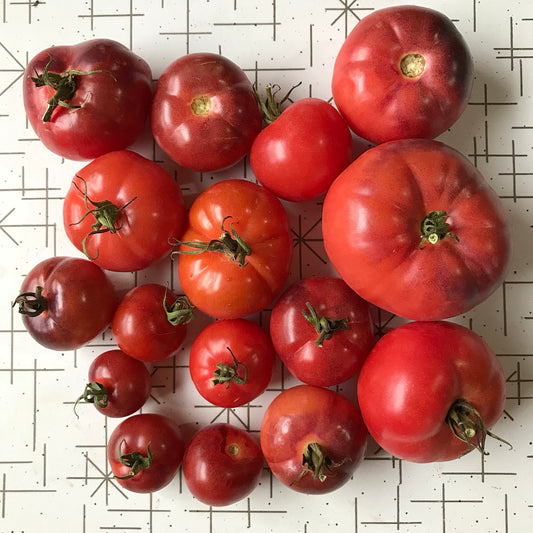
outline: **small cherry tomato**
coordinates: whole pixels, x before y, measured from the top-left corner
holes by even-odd
[[[367,302],[358,296],[342,279],[326,276],[317,276],[303,279],[290,285],[276,302],[272,309],[270,321],[270,334],[275,350],[289,371],[302,382],[318,386],[330,386],[338,384],[351,378],[358,372],[374,343],[373,326]]]
[[[143,413],[130,416],[119,423],[113,431],[108,441],[107,448],[107,457],[116,481],[124,488],[133,492],[143,493],[154,492],[168,485],[175,477],[183,458],[185,447],[185,443],[180,429],[176,421],[165,415],[150,413]]]
[[[204,427],[196,432],[187,446],[183,461],[183,474],[186,484],[190,491],[199,501],[212,506],[226,506],[241,500],[250,494],[258,484],[263,468],[263,457],[259,446],[249,433],[244,430],[226,423],[217,423]]]
[[[156,142],[175,162],[184,167],[199,171],[216,171],[234,165],[245,156],[262,126],[262,115],[250,81],[242,69],[226,57],[211,53],[191,53],[177,59],[168,66],[158,79],[153,100],[151,114],[151,126]]]
[[[146,283],[133,288],[120,301],[112,321],[112,331],[114,339],[120,349],[132,357],[144,361],[154,362],[163,360],[173,355],[183,343],[187,330],[187,324],[194,318],[194,312],[187,298],[183,296],[179,297],[162,285],[151,283]]]
[[[333,491],[348,482],[364,456],[368,433],[358,408],[342,395],[330,389],[308,385],[300,385],[285,390],[275,397],[265,411],[260,430],[260,441],[262,452],[274,476],[287,486],[296,491],[311,494],[322,494]]]
[[[270,338],[260,326],[246,319],[227,319],[213,322],[204,328],[195,339],[190,351],[189,365],[191,377],[199,393],[209,402],[220,407],[236,407],[250,402],[264,391],[271,380],[275,357],[275,353]]]
[[[142,407],[149,397],[151,389],[151,379],[149,371],[143,363],[129,356],[122,351],[114,349],[102,353],[93,360],[88,371],[88,380],[83,393],[76,401],[76,405],[82,400],[93,404],[98,411],[107,416],[115,418],[129,416]]]
[[[52,257],[41,262],[34,266],[24,279],[19,294],[13,304],[18,306],[24,325],[29,333],[39,344],[54,350],[74,350],[81,347],[101,333],[111,322],[116,306],[116,296],[113,286],[102,269],[87,259],[68,257]]]

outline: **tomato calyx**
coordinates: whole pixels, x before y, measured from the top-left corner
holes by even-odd
[[[128,475],[124,476],[114,476],[118,479],[130,479],[142,470],[150,467],[155,454],[152,454],[150,450],[150,443],[148,443],[146,451],[146,456],[142,455],[142,453],[138,451],[134,451],[128,454],[122,454],[122,446],[124,441],[121,441],[118,448],[119,461],[130,469]]]
[[[459,242],[458,236],[449,230],[450,225],[446,221],[448,216],[446,212],[442,210],[433,210],[424,217],[420,224],[421,240],[419,244],[419,249],[424,249],[427,242],[434,245],[441,240],[447,237],[452,238]]]
[[[108,392],[107,388],[103,385],[95,381],[96,382],[87,383],[83,392],[76,401],[74,405],[74,412],[79,419],[79,417],[76,411],[76,407],[81,400],[83,400],[88,403],[93,403],[98,407],[104,409],[108,404]]]
[[[216,365],[216,369],[213,373],[214,377],[212,381],[213,385],[225,384],[228,389],[231,383],[232,382],[238,385],[243,385],[247,383],[248,375],[248,370],[245,364],[238,361],[229,347],[226,347],[232,357],[234,364],[232,365],[219,362]],[[239,367],[244,368],[244,377],[239,376]]]
[[[340,330],[348,330],[348,318],[343,318],[339,320],[325,316],[318,317],[318,316],[314,308],[310,302],[305,302],[309,312],[303,310],[302,313],[304,317],[315,329],[318,334],[318,338],[315,340],[314,344],[320,347],[324,346],[322,341],[331,339],[335,333]]]
[[[91,225],[91,231],[85,235],[82,241],[82,250],[88,259],[93,260],[97,259],[99,254],[98,248],[95,256],[91,256],[88,252],[86,247],[87,239],[93,235],[108,232],[113,234],[122,228],[124,221],[123,210],[138,197],[134,197],[123,205],[119,207],[108,200],[96,201],[91,200],[88,195],[86,181],[76,173],[76,177],[82,181],[84,185],[84,191],[73,180],[73,184],[76,188],[84,197],[84,204],[87,210],[83,215],[80,220],[69,225],[76,225],[81,223],[87,216],[92,215],[95,219],[95,223]],[[94,206],[90,208],[89,204]]]
[[[327,478],[327,477],[335,474],[335,469],[343,465],[347,461],[345,460],[339,463],[333,461],[325,452],[320,444],[316,442],[309,443],[303,452],[302,463],[302,470],[295,480],[290,483],[291,486],[304,477],[306,474],[311,473],[314,479],[318,479],[320,482],[324,482]]]
[[[461,398],[456,400],[452,405],[446,417],[446,421],[456,437],[467,444],[472,448],[476,448],[484,455],[488,454],[485,450],[485,445],[486,437],[489,436],[506,444],[512,449],[512,445],[502,438],[496,435],[486,428],[485,424],[478,410],[467,401]]]
[[[197,241],[185,241],[175,240],[172,244],[176,246],[184,245],[194,249],[192,250],[176,250],[175,253],[194,255],[209,251],[223,253],[241,267],[247,266],[246,257],[252,253],[252,249],[237,233],[232,224],[230,224],[230,231],[224,230],[224,225],[226,220],[233,217],[229,215],[223,218],[221,225],[222,235],[217,239],[213,239],[209,242]]]
[[[166,300],[167,290],[165,290],[163,301],[163,305],[166,315],[168,321],[171,325],[176,326],[182,324],[189,324],[194,318],[194,307],[186,295],[178,297],[169,307]]]
[[[38,316],[48,308],[48,301],[46,297],[42,295],[43,286],[36,286],[35,292],[25,292],[18,295],[13,304],[13,307],[18,304],[19,308],[19,313],[23,314],[29,317],[34,317]]]
[[[69,109],[78,109],[82,107],[81,105],[75,105],[67,103],[76,95],[78,84],[78,76],[106,73],[114,77],[110,72],[103,70],[81,71],[70,68],[61,73],[50,72],[49,68],[55,59],[49,55],[49,60],[41,74],[35,72],[36,76],[31,78],[36,87],[48,86],[56,91],[52,97],[47,102],[47,107],[42,117],[42,122],[49,122],[55,109],[59,106]]]
[[[254,91],[262,112],[263,114],[263,119],[267,125],[275,121],[281,114],[283,110],[282,109],[283,104],[288,100],[290,101],[290,95],[294,89],[301,85],[302,82],[299,83],[293,86],[283,97],[279,102],[276,99],[276,95],[282,88],[278,85],[267,84],[265,87],[266,99],[263,101],[260,97],[254,85]]]

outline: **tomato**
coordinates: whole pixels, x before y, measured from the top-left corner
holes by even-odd
[[[202,330],[195,339],[190,350],[189,363],[190,374],[195,386],[204,399],[215,405],[223,407],[236,407],[248,403],[257,397],[265,390],[271,379],[275,360],[275,352],[269,336],[259,325],[246,319],[222,319],[211,323]]]
[[[462,155],[455,150],[435,140],[416,139],[394,141],[373,147],[353,162],[337,179],[327,193],[323,207],[323,235],[326,252],[337,272],[360,296],[379,307],[408,319],[421,320],[437,320],[465,313],[486,299],[503,281],[510,259],[509,226],[502,202],[478,170]]]
[[[348,482],[364,456],[368,433],[358,408],[344,396],[330,389],[308,385],[298,385],[283,391],[269,404],[262,420],[260,431],[260,442],[263,455],[275,477],[285,485],[296,491],[311,494],[323,494],[333,491]]]
[[[262,114],[251,83],[242,69],[226,57],[212,53],[191,53],[177,59],[168,65],[157,81],[151,111],[151,127],[156,142],[175,162],[184,167],[198,171],[216,171],[234,165],[246,155],[262,126]]]
[[[125,149],[138,138],[146,122],[152,96],[152,72],[146,61],[118,42],[107,39],[95,39],[68,46],[54,46],[42,51],[29,61],[23,76],[23,101],[30,124],[45,146],[53,152],[65,158],[73,160],[84,160],[93,159],[111,151]]]
[[[182,461],[185,449],[185,443],[179,426],[176,421],[165,415],[150,413],[143,413],[130,416],[119,423],[113,431],[108,441],[107,448],[107,458],[116,481],[123,487],[133,492],[142,493],[154,492],[165,487],[174,479]]]
[[[162,285],[151,283],[146,283],[133,288],[120,301],[112,321],[112,330],[114,339],[118,346],[131,357],[144,361],[154,362],[163,360],[173,355],[183,343],[187,330],[187,324],[194,318],[194,312],[187,298],[182,296],[179,297]]]
[[[281,112],[279,105],[275,103],[271,88],[267,87],[267,101],[265,105],[270,124],[263,129],[253,142],[250,153],[250,163],[252,171],[259,182],[279,197],[291,201],[302,201],[315,199],[326,191],[337,176],[352,160],[352,139],[350,131],[346,123],[335,108],[327,102],[318,98],[303,98],[293,103]]]
[[[194,306],[213,317],[223,319],[243,317],[264,309],[281,291],[290,271],[293,244],[287,215],[279,199],[263,187],[244,179],[225,179],[210,186],[196,198],[190,208],[188,225],[177,250],[179,254],[178,273],[182,289]]]
[[[74,350],[81,347],[101,333],[111,322],[116,306],[116,296],[113,286],[102,269],[86,259],[60,256],[46,259],[35,265],[25,277],[14,305],[18,305],[25,328],[36,341],[47,348],[55,350]]]
[[[83,167],[74,177],[64,199],[63,210],[64,229],[70,241],[90,259],[103,268],[113,271],[135,271],[143,269],[170,254],[172,247],[168,240],[179,238],[185,228],[186,218],[186,207],[182,193],[178,185],[166,171],[156,163],[132,151],[120,150],[103,155]]]
[[[292,284],[278,299],[272,309],[270,321],[270,334],[275,350],[289,371],[302,382],[318,386],[330,386],[338,384],[351,378],[358,372],[374,343],[373,328],[368,303],[353,292],[343,280],[328,276],[318,276],[303,279]]]
[[[151,377],[147,368],[142,362],[132,358],[120,350],[114,349],[103,352],[94,359],[88,370],[88,381],[83,393],[76,402],[83,400],[93,404],[98,411],[107,416],[117,418],[131,415],[145,404],[151,392]]]
[[[377,9],[365,17],[356,25],[342,45],[335,61],[332,80],[332,92],[335,104],[354,132],[361,137],[375,143],[408,138],[434,138],[452,126],[462,114],[470,97],[473,81],[473,60],[466,42],[451,20],[442,13],[425,7],[406,5]]]
[[[476,334],[467,328],[458,324],[443,321],[439,322],[409,322],[387,332],[376,344],[363,365],[358,382],[358,400],[363,417],[371,435],[382,448],[398,458],[420,463],[455,459],[476,448],[484,451],[485,438],[502,414],[505,401],[505,379],[500,362],[487,344]]]
[[[216,423],[202,428],[196,432],[188,444],[185,453],[183,461],[183,475],[187,486],[193,496],[203,503],[212,506],[226,506],[241,500],[250,494],[257,487],[263,468],[263,457],[260,447],[249,433],[242,429],[226,423]]]

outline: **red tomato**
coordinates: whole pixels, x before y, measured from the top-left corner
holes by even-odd
[[[18,296],[15,300],[14,306],[18,304],[24,325],[30,334],[39,344],[54,350],[75,350],[93,339],[109,325],[116,307],[116,297],[113,286],[101,268],[86,259],[66,257],[52,257],[41,262],[34,266],[24,279]]]
[[[301,385],[287,389],[278,395],[268,406],[263,418],[260,431],[260,440],[262,452],[274,476],[287,486],[299,492],[311,494],[321,494],[333,491],[346,483],[350,478],[363,458],[365,452],[368,433],[359,410],[346,397],[330,389],[308,385]]]
[[[193,496],[203,503],[212,506],[225,506],[236,502],[248,496],[258,484],[263,468],[263,457],[259,446],[249,433],[239,428],[229,424],[217,423],[205,427],[197,431],[187,446],[183,462],[183,474],[186,484]]]
[[[123,420],[113,431],[109,439],[107,447],[107,458],[116,481],[125,488],[133,492],[142,493],[154,492],[168,485],[174,478],[182,461],[185,449],[185,444],[178,424],[168,416],[150,413],[144,413],[131,416]]]
[[[505,400],[505,378],[498,359],[484,341],[469,329],[457,324],[446,322],[410,322],[389,331],[376,344],[363,365],[358,382],[358,400],[363,417],[371,435],[384,450],[401,459],[417,462],[445,461],[455,459],[476,448],[483,450],[486,435],[502,414]]]
[[[94,39],[70,46],[54,46],[40,52],[26,66],[23,81],[23,97],[25,109],[31,125],[45,146],[53,152],[68,159],[77,160],[93,159],[110,151],[124,149],[133,143],[141,133],[148,114],[152,96],[152,73],[148,64],[122,44],[108,39]]]
[[[187,330],[187,325],[194,317],[193,311],[187,298],[179,297],[162,285],[151,283],[147,283],[133,288],[123,297],[118,306],[112,321],[112,330],[114,339],[120,348],[130,356],[139,360],[152,362],[161,361],[173,355],[183,343]]]
[[[204,328],[195,339],[190,351],[189,365],[191,377],[199,393],[209,402],[220,407],[237,407],[250,402],[265,390],[271,379],[275,358],[275,353],[270,338],[260,326],[246,319],[227,319],[213,322]]]
[[[275,350],[289,371],[300,380],[307,384],[319,386],[332,386],[348,380],[358,372],[374,343],[373,328],[368,303],[353,292],[343,280],[327,276],[319,276],[304,279],[292,284],[279,298],[272,309],[270,323],[270,334]]]
[[[189,210],[189,222],[179,249],[178,273],[182,289],[195,307],[216,318],[239,318],[262,310],[279,294],[289,274],[293,245],[287,214],[278,198],[264,188],[252,182],[240,179],[227,179],[210,186],[196,198]]]
[[[372,148],[353,162],[337,179],[327,193],[323,207],[323,235],[326,252],[341,277],[363,298],[379,307],[408,319],[421,320],[437,320],[465,313],[487,298],[503,281],[510,258],[509,228],[502,203],[488,183],[470,161],[453,149],[437,141],[417,139],[389,142]]]
[[[211,53],[191,53],[177,59],[168,66],[160,76],[155,89],[151,112],[151,126],[156,142],[175,162],[184,167],[199,171],[216,171],[234,165],[246,155],[262,126],[262,115],[251,82],[241,68],[226,57]]]
[[[469,99],[473,82],[473,62],[467,43],[449,18],[437,11],[423,7],[410,6],[394,6],[376,10],[365,17],[355,26],[343,44],[335,61],[332,82],[332,93],[336,106],[356,134],[375,143],[407,138],[434,138],[453,125],[465,109]]]
[[[179,238],[184,229],[186,221],[186,206],[179,186],[162,167],[138,154],[128,150],[122,150],[103,155],[87,165],[76,174],[66,195],[63,206],[63,220],[66,233],[71,242],[99,266],[112,271],[134,271],[143,269],[170,254],[172,246],[168,240]]]
[[[113,349],[102,353],[95,358],[88,369],[88,382],[83,393],[78,399],[76,404],[82,400],[93,404],[98,411],[110,417],[123,417],[131,415],[145,404],[151,392],[151,379],[149,371],[142,362],[130,357],[120,350]]]
[[[256,137],[250,152],[250,163],[252,171],[260,183],[281,198],[291,201],[304,201],[316,198],[325,192],[337,176],[352,161],[352,140],[349,128],[336,109],[327,102],[317,98],[304,98],[293,103],[282,112],[273,110],[272,122]],[[268,96],[267,101],[273,101],[271,89],[267,89]]]

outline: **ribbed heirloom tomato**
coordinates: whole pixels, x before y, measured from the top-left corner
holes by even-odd
[[[500,362],[487,344],[475,333],[460,324],[444,322],[410,322],[390,330],[377,343],[365,361],[358,380],[358,397],[361,413],[371,435],[383,449],[398,458],[420,463],[453,460],[477,448],[484,453],[485,439],[493,426],[502,415],[505,401],[505,378]]]
[[[470,96],[473,80],[473,62],[467,43],[449,18],[440,12],[421,6],[404,5],[377,9],[360,20],[348,36],[341,48],[335,62],[332,80],[332,92],[335,104],[354,132],[369,141],[379,143],[397,139],[416,138],[434,138],[453,125],[463,112]]]
[[[103,268],[113,271],[134,271],[146,268],[171,253],[172,246],[168,240],[179,238],[184,229],[186,221],[186,206],[179,186],[168,172],[156,163],[130,150],[120,150],[98,157],[77,172],[65,197],[63,207],[63,221],[66,234],[74,246],[85,253],[87,257]]]
[[[502,202],[476,167],[462,154],[438,141],[423,139],[412,139],[388,142],[371,148],[351,164],[332,184],[324,201],[322,223],[325,250],[334,267],[347,284],[363,298],[379,307],[408,319],[421,320],[438,320],[462,314],[485,300],[503,281],[510,259],[510,233],[506,214]]]
[[[120,43],[109,39],[93,39],[74,45],[63,45],[50,47],[40,52],[30,60],[25,70],[23,81],[23,97],[25,109],[31,125],[45,146],[53,152],[68,159],[77,160],[93,159],[111,151],[125,149],[135,141],[144,127],[149,110],[152,96],[152,72],[147,62]]]
[[[177,268],[182,290],[196,308],[216,318],[239,318],[260,311],[273,301],[282,288],[289,274],[293,245],[287,214],[279,199],[263,187],[253,182],[242,179],[225,179],[210,186],[195,199],[189,210],[189,222],[181,241],[177,241],[178,264]]]

